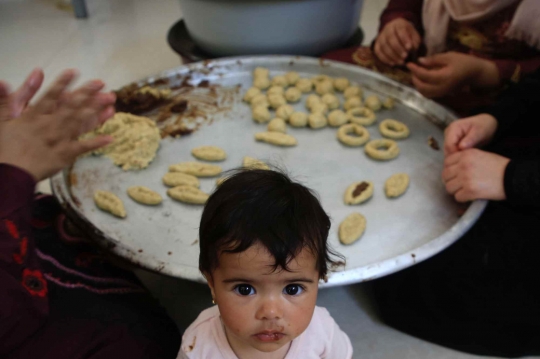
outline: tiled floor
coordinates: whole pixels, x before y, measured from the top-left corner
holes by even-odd
[[[33,67],[40,66],[46,71],[47,83],[65,67],[75,67],[81,71],[81,80],[92,78],[103,78],[112,89],[152,74],[180,65],[179,57],[168,47],[165,36],[169,28],[181,15],[178,2],[173,0],[88,0],[90,19],[76,20],[72,15],[55,7],[56,0],[0,0],[0,78],[14,85],[19,84]],[[355,358],[371,359],[442,358],[464,359],[477,357],[459,353],[424,342],[391,329],[379,322],[361,284],[344,287],[325,289],[320,292],[319,305],[327,307],[339,324],[350,336],[355,348]],[[187,326],[202,309],[210,305],[210,297],[206,286],[161,276],[139,270],[140,277],[168,309],[172,317],[182,326]],[[361,24],[365,32],[365,43],[370,43],[377,31],[379,14],[386,4],[387,0],[365,0]],[[42,183],[40,189],[48,191],[48,184]]]

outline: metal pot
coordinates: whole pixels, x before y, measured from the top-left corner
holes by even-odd
[[[318,55],[326,51],[343,45],[353,34],[358,26],[363,0],[180,0],[180,5],[188,31],[197,45],[210,54],[220,56],[228,56],[252,54],[281,54]]]

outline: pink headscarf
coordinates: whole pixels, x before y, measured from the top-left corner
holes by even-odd
[[[482,20],[491,16],[504,8],[521,1],[512,20],[511,24],[505,35],[508,38],[526,42],[529,46],[534,47],[540,50],[540,0],[424,0],[423,9],[423,23],[425,31],[425,42],[428,52],[428,56],[445,51],[448,27],[451,19],[457,22],[472,22]]]

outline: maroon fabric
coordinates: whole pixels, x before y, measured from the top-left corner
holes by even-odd
[[[23,358],[86,359],[125,358],[175,358],[180,344],[180,336],[177,328],[131,273],[112,266],[90,247],[83,250],[67,247],[59,238],[60,234],[55,224],[62,213],[60,207],[52,197],[41,196],[34,200],[35,182],[29,174],[15,167],[0,164],[0,358],[6,359]]]

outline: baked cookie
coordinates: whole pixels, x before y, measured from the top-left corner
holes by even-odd
[[[378,96],[374,95],[370,95],[372,96],[368,96],[365,100],[365,106],[373,111],[378,111],[380,110],[382,105],[380,100]]]
[[[393,109],[395,106],[395,100],[392,98],[390,97],[388,97],[382,102],[382,106],[386,109]]]
[[[295,85],[302,93],[308,93],[312,91],[313,86],[313,82],[309,79],[305,78],[300,78]]]
[[[285,98],[287,101],[288,102],[294,103],[298,102],[301,98],[302,97],[302,93],[298,88],[294,87],[289,87],[285,92]]]
[[[333,110],[328,116],[328,121],[330,126],[335,127],[341,126],[349,121],[347,114],[341,110]]]
[[[391,119],[386,119],[380,123],[379,128],[380,133],[385,137],[392,139],[403,139],[408,137],[410,133],[409,128],[404,124],[398,121]]]
[[[370,135],[367,129],[360,125],[356,124],[345,124],[340,127],[337,132],[337,137],[340,142],[348,146],[354,147],[363,146],[370,139]]]
[[[328,93],[324,95],[323,95],[321,99],[324,104],[326,104],[329,110],[333,110],[339,108],[340,106],[340,101],[337,96],[333,95],[335,94]]]
[[[373,124],[376,120],[376,116],[374,112],[368,108],[364,107],[356,107],[358,108],[353,108],[347,111],[347,115],[350,122],[358,124],[364,126],[368,126]]]
[[[168,196],[178,201],[191,204],[205,204],[209,197],[209,194],[206,193],[197,188],[190,186],[178,186],[167,190]]]
[[[277,86],[286,87],[288,86],[288,82],[286,77],[284,76],[286,75],[279,75],[274,77],[273,77],[271,82],[272,86]]]
[[[359,182],[356,182],[350,185],[346,190],[344,196],[344,203],[348,205],[356,205],[364,202],[371,198],[373,194],[374,190],[374,184],[370,181],[363,181]]]
[[[256,169],[269,170],[269,166],[264,162],[255,158],[247,156],[246,155],[243,159],[243,167],[246,168]]]
[[[341,243],[345,245],[349,245],[357,241],[363,234],[366,228],[366,220],[364,216],[359,213],[355,212],[346,217],[341,223],[339,227],[339,239]]]
[[[408,175],[404,173],[397,173],[388,178],[385,183],[384,187],[386,196],[389,198],[398,197],[402,195],[407,189],[410,183],[410,179]]]
[[[271,119],[271,115],[269,110],[268,110],[267,106],[261,105],[257,106],[252,109],[252,116],[253,120],[259,123],[263,123],[267,122]]]
[[[348,79],[344,77],[340,77],[342,78],[338,78],[334,79],[334,82],[333,82],[335,90],[342,92],[348,87],[350,83]]]
[[[311,128],[316,129],[322,128],[327,126],[328,122],[327,118],[322,114],[318,113],[314,113],[316,114],[310,114],[308,117],[308,123]]]
[[[198,178],[192,175],[180,172],[169,172],[163,176],[162,181],[166,186],[170,187],[174,187],[182,185],[192,186],[198,188],[199,188],[200,184]]]
[[[216,165],[197,162],[189,162],[183,162],[169,166],[169,172],[179,172],[189,174],[198,177],[213,177],[217,176],[222,173],[222,169],[220,166]]]
[[[296,138],[290,135],[277,132],[260,132],[255,134],[255,139],[258,141],[262,141],[271,144],[275,145],[288,147],[289,146],[296,146],[297,142]]]
[[[276,117],[280,118],[286,121],[288,120],[291,114],[295,112],[295,110],[293,106],[289,105],[281,105],[276,111]]]
[[[345,110],[349,110],[355,108],[362,107],[363,105],[362,99],[360,97],[356,96],[352,97],[350,97],[346,100],[344,104],[344,108]]]
[[[390,160],[395,158],[400,154],[400,150],[396,142],[392,140],[386,139],[376,139],[378,140],[373,140],[367,143],[365,147],[365,153],[370,157],[377,160]]]
[[[289,118],[289,124],[294,127],[303,127],[307,126],[308,122],[308,115],[307,113],[299,112],[294,112]]]
[[[298,73],[298,72],[293,71],[285,73],[285,76],[289,85],[289,86],[293,86],[297,83],[300,78],[300,76]]]
[[[250,103],[253,98],[254,97],[259,94],[261,94],[261,90],[260,89],[255,87],[251,87],[251,88],[247,90],[245,94],[244,93],[243,101]]]
[[[331,80],[325,80],[323,81],[317,82],[315,85],[315,92],[319,95],[323,95],[329,93],[333,93],[334,89],[333,84]]]
[[[142,204],[149,205],[159,205],[162,201],[162,197],[156,192],[146,187],[142,186],[132,186],[127,189],[128,196],[137,202]]]
[[[345,99],[347,99],[353,97],[358,97],[362,98],[363,94],[363,90],[358,86],[350,86],[344,90],[344,95]]]
[[[200,146],[192,149],[191,154],[196,158],[200,160],[209,161],[222,161],[226,159],[227,155],[225,151],[221,148],[216,146]]]
[[[266,97],[268,97],[268,101],[270,105],[273,109],[276,109],[283,105],[287,105],[287,101],[283,95],[275,94],[271,94]]]
[[[266,129],[270,132],[277,132],[286,133],[287,131],[287,127],[284,119],[280,118],[274,118],[274,119],[270,121]]]
[[[315,104],[322,103],[322,101],[321,97],[315,94],[310,94],[306,99],[306,100],[305,104],[307,109],[310,110]]]
[[[104,211],[108,212],[120,218],[125,218],[127,214],[123,203],[121,199],[111,192],[98,190],[94,192],[93,198],[95,203],[97,207]]]

